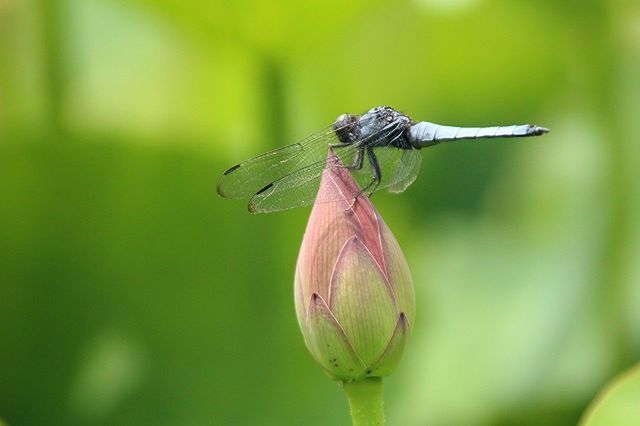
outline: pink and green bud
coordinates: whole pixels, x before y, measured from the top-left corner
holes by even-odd
[[[307,346],[313,357],[332,378],[346,382],[358,381],[371,377],[387,376],[394,371],[401,356],[414,316],[415,306],[413,285],[410,271],[402,251],[392,233],[367,197],[360,194],[360,189],[348,170],[340,165],[334,152],[331,150],[316,200],[336,200],[329,202],[316,202],[311,213],[298,258],[295,280],[295,301],[298,320]]]

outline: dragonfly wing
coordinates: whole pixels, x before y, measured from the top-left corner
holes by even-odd
[[[402,192],[415,181],[420,169],[422,158],[421,154],[417,150],[409,149],[402,149],[390,146],[375,148],[374,152],[381,172],[381,181],[377,186],[371,185],[373,179],[374,173],[370,162],[366,158],[361,170],[353,171],[352,174],[362,189],[370,187],[366,192],[373,193],[385,189],[393,193],[398,193]]]
[[[388,187],[389,192],[396,193],[401,193],[413,183],[416,179],[420,170],[422,158],[421,154],[418,150],[412,149],[404,150],[401,158],[394,171]]]
[[[217,186],[217,191],[219,195],[228,198],[247,198],[252,196],[261,188],[270,182],[279,178],[287,171],[282,168],[288,168],[287,165],[295,160],[302,153],[303,149],[300,144],[294,144],[268,152],[238,164],[226,170],[219,180]]]
[[[353,171],[352,175],[358,183],[360,187],[368,193],[371,194],[380,190],[388,187],[393,184],[392,180],[397,169],[399,167],[404,150],[398,148],[387,146],[374,148],[373,153],[377,161],[380,171],[380,175],[381,181],[376,185],[374,179],[375,174],[368,155],[365,155],[365,157],[362,169]]]
[[[269,213],[309,205],[315,202],[332,202],[341,199],[338,193],[333,199],[331,195],[325,197],[321,200],[316,200],[317,195],[323,175],[323,171],[327,166],[326,152],[321,160],[296,170],[266,186],[252,197],[249,203],[249,211],[253,213]],[[334,167],[342,167],[353,164],[358,148],[355,144],[347,147],[335,148],[335,152],[338,158],[336,164],[330,165]]]
[[[319,186],[319,179],[325,166],[321,163],[317,163],[295,171],[284,177],[268,185],[252,197],[249,203],[249,211],[253,213],[267,213],[289,209],[312,204]]]
[[[232,167],[225,171],[218,181],[217,188],[218,194],[226,198],[234,198],[247,199],[252,197],[263,188],[297,169],[305,167],[325,158],[327,145],[339,142],[330,126],[297,143],[273,150],[247,160]]]

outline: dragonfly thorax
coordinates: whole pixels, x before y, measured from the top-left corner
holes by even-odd
[[[408,138],[412,120],[406,115],[388,106],[379,106],[370,110],[359,119],[360,130],[360,137],[364,140],[370,140],[366,145],[373,146],[391,146],[404,149],[410,149],[411,146]]]

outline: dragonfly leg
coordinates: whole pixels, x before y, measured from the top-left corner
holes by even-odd
[[[356,153],[354,160],[352,164],[348,166],[346,166],[347,169],[352,170],[361,170],[363,166],[364,154],[364,148],[360,148]]]
[[[364,194],[368,194],[370,196],[377,188],[381,181],[381,173],[378,161],[372,148],[367,148],[367,154],[370,164],[372,168],[373,178],[367,186],[360,190],[354,199],[351,205],[348,210],[352,208],[355,203],[355,200],[360,196]]]
[[[369,197],[377,188],[381,181],[381,173],[378,161],[372,148],[367,148],[367,154],[370,164],[372,168],[373,178],[369,184],[365,188],[361,189],[353,199],[349,207],[345,211],[351,210],[355,204],[357,198],[364,194],[368,193]],[[364,148],[362,151],[362,159],[364,158]],[[360,164],[359,170],[362,166],[362,161],[361,159]],[[361,152],[359,150],[358,154]],[[373,187],[373,189],[369,188]]]
[[[376,189],[380,183],[382,178],[381,173],[380,167],[376,156],[372,148],[367,148],[367,155],[372,169],[373,177],[372,181],[364,188],[362,192],[369,192],[369,195],[373,193]],[[373,186],[371,190],[370,188]]]
[[[363,166],[364,154],[364,147],[359,147],[356,153],[353,163],[343,167],[349,170],[361,170]],[[342,143],[330,144],[330,148],[342,148],[353,145],[353,143]]]
[[[351,141],[346,143],[342,142],[340,143],[329,144],[329,147],[334,148],[339,148],[346,147],[352,145]]]

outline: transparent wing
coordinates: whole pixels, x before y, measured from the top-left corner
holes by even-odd
[[[328,145],[339,141],[330,125],[297,143],[273,150],[247,160],[226,170],[217,183],[217,191],[219,195],[228,198],[250,198],[267,185],[285,176],[295,170],[308,166],[326,158],[326,154]]]
[[[352,174],[362,189],[371,194],[387,188],[391,193],[398,193],[402,192],[415,181],[419,172],[422,160],[422,156],[417,150],[411,149],[402,149],[390,146],[374,148],[373,152],[379,165],[381,181],[377,186],[373,182],[374,171],[368,158],[366,158],[362,169]]]
[[[314,203],[327,162],[327,150],[325,146],[324,154],[321,160],[294,171],[268,185],[254,195],[249,202],[249,211],[253,213],[267,213],[305,206]],[[353,164],[359,148],[356,144],[346,147],[336,148],[335,151],[340,163],[335,165],[342,167]],[[318,200],[324,202],[336,201],[332,199]]]
[[[368,181],[362,181],[363,178],[357,177],[356,179],[361,186],[368,194],[372,194],[390,186],[393,185],[396,171],[400,166],[405,150],[391,146],[386,146],[382,147],[377,147],[373,149],[373,154],[378,164],[380,173],[380,182],[376,185],[373,180],[374,174],[374,170],[372,166],[370,158],[365,158],[365,167],[363,167],[363,173],[367,175]]]
[[[401,193],[413,183],[416,179],[420,170],[422,158],[422,154],[417,150],[413,149],[404,150],[399,162],[398,162],[388,185],[387,185],[389,192],[396,193]]]

